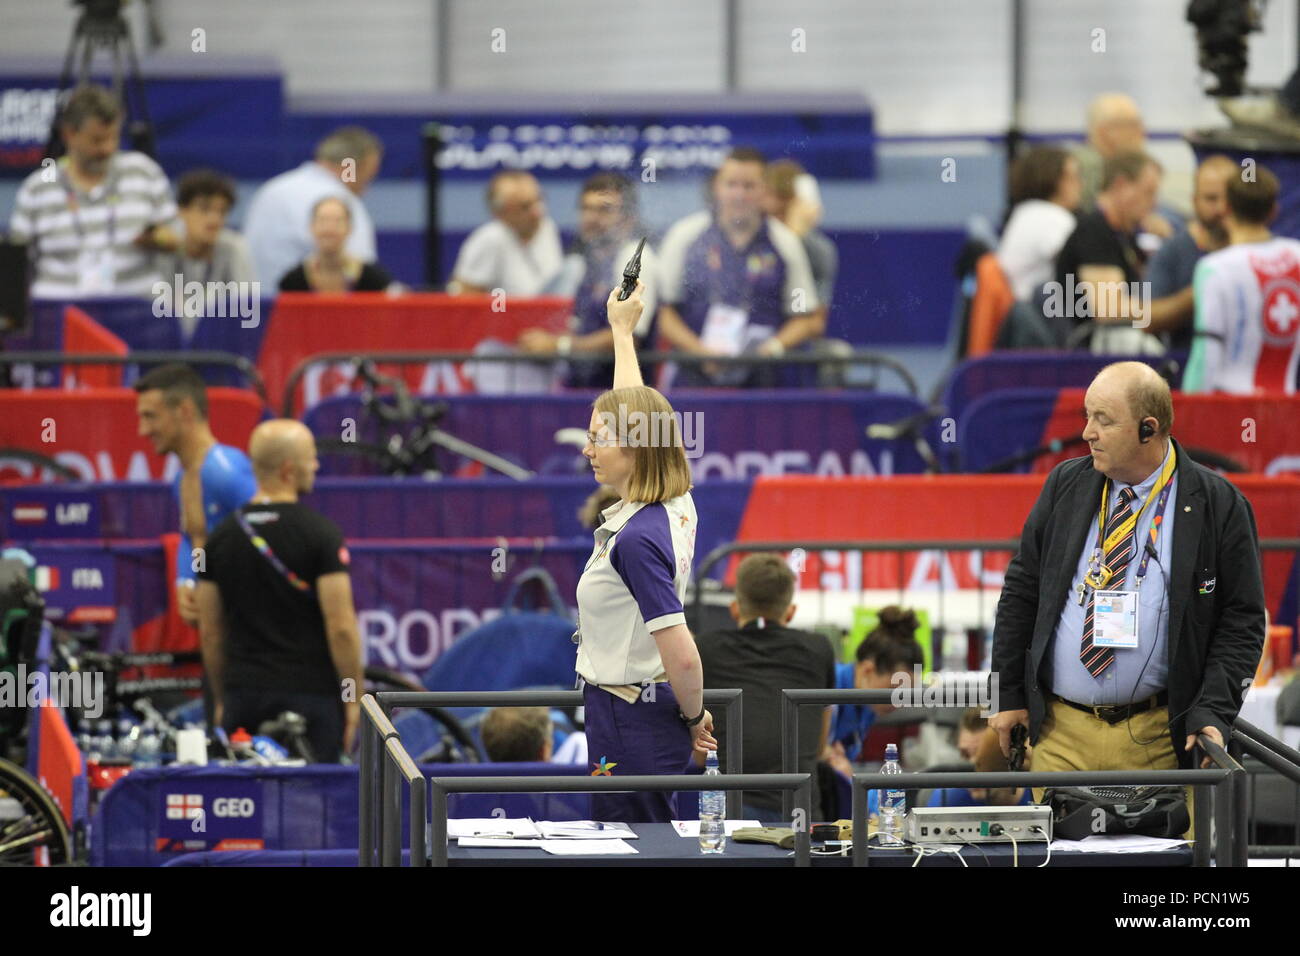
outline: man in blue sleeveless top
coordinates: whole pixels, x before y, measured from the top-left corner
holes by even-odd
[[[137,397],[138,434],[150,440],[157,454],[176,453],[181,465],[173,484],[179,506],[182,538],[176,562],[175,585],[180,616],[189,624],[197,626],[198,612],[194,591],[196,571],[208,533],[255,493],[256,483],[248,457],[238,448],[218,443],[210,428],[205,382],[191,367],[180,363],[169,363],[153,369],[134,384]]]

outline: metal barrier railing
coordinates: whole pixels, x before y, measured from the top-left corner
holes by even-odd
[[[217,366],[233,368],[246,379],[266,407],[271,407],[261,374],[248,358],[232,353],[214,350],[134,350],[125,355],[108,355],[96,353],[72,353],[49,350],[35,350],[24,352],[9,352],[0,354],[0,366],[39,365],[119,366],[140,365],[154,365],[178,361],[193,366]]]
[[[1247,811],[1247,794],[1243,791],[1238,797],[1238,813],[1240,817],[1243,851],[1248,858],[1271,859],[1300,858],[1300,752],[1241,718],[1237,718],[1233,725],[1228,751],[1240,760],[1242,755],[1251,757],[1294,784],[1295,788],[1292,823],[1293,842],[1290,846],[1249,844],[1250,829]],[[1248,766],[1248,773],[1252,778],[1257,772]]]
[[[425,866],[427,857],[425,846],[426,827],[424,810],[427,805],[425,777],[401,744],[399,734],[373,695],[367,694],[361,700],[361,761],[359,803],[360,830],[359,866],[374,866],[375,835],[370,823],[377,818],[380,831],[381,854],[378,863],[382,866],[400,865],[400,828],[401,792],[396,783],[396,774],[401,772],[410,788],[409,815],[410,865]],[[380,760],[381,785],[377,803],[372,779]]]
[[[1197,743],[1219,766],[1219,770],[1197,770],[979,773],[973,772],[907,774],[904,781],[891,774],[855,774],[853,780],[854,864],[866,865],[865,855],[866,821],[866,793],[859,781],[868,780],[868,789],[880,789],[905,782],[908,789],[1040,786],[1081,786],[1153,784],[1174,785],[1212,784],[1223,799],[1215,802],[1219,829],[1216,838],[1228,837],[1229,858],[1244,867],[1245,834],[1237,817],[1237,798],[1246,771],[1211,739],[1201,735]],[[793,689],[782,691],[782,772],[797,770],[800,709],[806,706],[841,704],[891,704],[896,691],[883,689],[848,689],[826,690]],[[1209,826],[1208,805],[1209,788],[1198,786],[1195,803],[1196,829],[1203,835],[1196,840],[1193,850],[1195,865],[1209,865],[1210,844],[1202,823]],[[787,800],[783,805],[788,816],[792,809]]]
[[[375,866],[376,848],[380,848],[379,865],[397,865],[400,860],[400,829],[401,793],[395,776],[401,771],[411,786],[412,860],[416,849],[415,821],[419,814],[419,849],[424,860],[424,824],[428,808],[424,777],[400,744],[400,736],[389,716],[393,707],[582,706],[582,691],[562,691],[423,692],[393,691],[365,695],[362,700],[362,719],[360,727],[359,818],[359,866]],[[704,690],[704,704],[711,708],[721,705],[726,727],[723,741],[726,757],[723,777],[742,776],[743,734],[743,693],[737,689]],[[728,791],[727,810],[729,818],[741,817],[741,787],[670,787],[666,789],[722,789]],[[390,743],[396,743],[406,762],[399,761],[388,748]],[[408,771],[412,767],[420,775],[419,794]],[[475,792],[530,792],[480,787]],[[458,778],[476,781],[520,778]],[[556,778],[526,778],[549,781]],[[558,789],[573,792],[571,786]]]
[[[434,777],[429,780],[432,797],[432,823],[430,841],[433,866],[446,866],[448,862],[447,835],[447,794],[457,792],[591,792],[697,791],[720,790],[728,792],[728,798],[744,789],[793,791],[795,805],[802,809],[804,822],[811,821],[811,773],[775,774],[753,774],[737,773],[707,777],[700,775],[636,775],[621,777]],[[810,826],[795,827],[795,866],[809,867],[811,859],[811,841]]]
[[[284,387],[281,406],[283,417],[295,417],[295,393],[299,383],[313,365],[342,362],[363,361],[402,365],[451,362],[507,364],[605,364],[613,361],[612,353],[571,354],[566,356],[549,356],[525,354],[478,354],[467,351],[432,350],[428,351],[344,351],[318,352],[299,361],[292,370]],[[822,354],[790,352],[778,357],[749,355],[733,356],[690,355],[674,351],[644,351],[637,354],[642,366],[668,362],[684,366],[697,366],[706,364],[751,366],[755,367],[825,365],[835,366],[870,365],[887,369],[899,378],[909,396],[917,397],[918,388],[915,378],[905,365],[890,355],[868,350],[857,350],[844,354]]]

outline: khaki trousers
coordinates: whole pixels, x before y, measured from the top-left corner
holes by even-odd
[[[1051,697],[1048,701],[1047,715],[1032,753],[1032,770],[1036,772],[1140,770],[1145,769],[1179,769],[1168,727],[1169,715],[1168,706],[1148,710],[1114,725]],[[1193,814],[1193,790],[1187,787],[1187,798],[1189,817]],[[1042,803],[1044,788],[1034,788],[1033,797],[1036,803]],[[1194,824],[1184,836],[1190,840],[1194,838]]]

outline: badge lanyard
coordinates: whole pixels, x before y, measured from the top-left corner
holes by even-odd
[[[236,508],[234,515],[238,523],[256,549],[291,586],[300,592],[311,592],[311,585],[287,567],[271,548],[263,536],[258,534],[241,511]]]
[[[75,189],[65,170],[60,167],[59,176],[65,190],[67,205],[71,215],[72,224],[79,240],[85,241],[85,233],[80,218],[80,206]],[[108,194],[107,198],[108,210],[107,235],[107,248],[112,249],[114,244],[116,209],[118,198],[115,190]]]
[[[1176,464],[1176,453],[1171,449],[1168,460],[1162,470],[1156,485],[1137,514],[1117,528],[1107,540],[1103,538],[1107,519],[1110,485],[1110,478],[1103,483],[1099,513],[1098,544],[1089,560],[1089,569],[1085,577],[1086,583],[1095,590],[1104,590],[1110,583],[1115,571],[1101,564],[1102,557],[1127,537],[1152,501],[1157,501],[1149,529],[1149,542],[1153,550],[1157,544],[1158,536],[1172,483],[1172,478]],[[1146,573],[1151,552],[1143,547],[1143,554],[1137,572],[1137,585],[1139,589]]]

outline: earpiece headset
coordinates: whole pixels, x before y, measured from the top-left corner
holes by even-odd
[[[1147,443],[1155,434],[1155,429],[1147,420],[1143,420],[1139,424],[1138,434],[1140,443]]]

